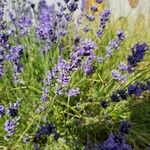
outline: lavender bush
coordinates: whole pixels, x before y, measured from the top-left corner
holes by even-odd
[[[149,37],[144,37],[137,40],[127,27],[117,26],[111,18],[113,14],[107,7],[97,16],[98,6],[102,4],[103,0],[96,0],[94,5],[91,6],[91,14],[87,14],[83,4],[81,7],[78,0],[66,0],[62,3],[48,5],[45,0],[40,0],[38,4],[35,4],[30,1],[15,1],[10,4],[8,1],[2,1],[0,7],[0,149],[25,150],[25,149],[46,150],[60,149],[61,150],[75,150],[79,149],[92,150],[120,150],[145,149],[150,145],[149,132],[144,128],[139,130],[138,126],[131,120],[132,112],[131,107],[139,103],[149,97],[150,87],[150,73],[149,64],[150,56]],[[74,13],[79,10],[82,11],[82,15],[76,21]],[[150,123],[146,120],[145,126]]]

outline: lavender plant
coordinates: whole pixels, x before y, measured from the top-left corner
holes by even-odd
[[[78,0],[65,0],[64,3],[57,3],[57,6],[47,4],[45,0],[40,0],[38,4],[27,1],[15,1],[13,5],[9,7],[12,9],[6,9],[8,5],[9,1],[3,1],[0,7],[0,106],[0,149],[33,149],[37,150],[48,149],[53,149],[72,150],[76,149],[111,150],[123,150],[140,149],[148,147],[150,141],[149,136],[149,131],[143,129],[137,131],[137,127],[132,120],[132,111],[130,107],[145,100],[149,95],[150,90],[149,45],[148,36],[141,40],[141,42],[131,36],[127,29],[122,29],[119,27],[114,27],[115,25],[111,20],[112,12],[108,8],[104,9],[98,16],[94,13],[98,11],[98,5],[104,2],[101,0],[96,0],[94,5],[91,6],[91,14],[86,13]],[[82,13],[77,27],[75,22],[74,13],[80,8]],[[141,139],[141,143],[135,143]],[[148,123],[150,118],[146,118]],[[6,19],[5,15],[10,17]],[[135,139],[132,139],[133,134]]]

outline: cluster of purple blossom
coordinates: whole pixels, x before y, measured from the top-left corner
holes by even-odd
[[[104,31],[106,27],[106,25],[110,18],[111,12],[109,9],[107,9],[103,11],[100,15],[100,22],[99,31],[98,29],[97,34],[99,37],[102,36]]]
[[[148,91],[146,92],[150,91],[150,81],[149,79],[146,83],[138,82],[137,82],[133,84],[129,84],[127,89],[120,89],[115,92],[114,91],[110,97],[111,101],[116,102],[120,102],[122,100],[126,100],[130,97],[134,95],[134,96],[139,97],[145,92]],[[100,106],[105,109],[109,106],[109,102],[106,100],[101,100],[100,102]]]
[[[128,89],[126,90],[123,89],[119,90],[118,91],[113,93],[111,97],[111,100],[115,102],[119,102],[121,100],[127,100],[128,96],[130,96],[134,95],[138,97],[142,95],[142,93],[146,91],[150,91],[150,81],[145,82],[147,83],[136,82],[135,84],[130,84],[128,85]]]
[[[18,83],[19,79],[18,80],[18,76],[23,70],[22,64],[20,62],[21,57],[23,53],[24,48],[23,47],[23,46],[19,45],[15,46],[12,46],[9,41],[9,37],[13,34],[13,31],[8,29],[7,25],[5,25],[5,23],[2,19],[0,23],[1,28],[0,39],[0,76],[3,76],[4,72],[3,66],[5,61],[10,61],[13,65],[13,75],[14,83]]]
[[[23,36],[28,34],[30,30],[29,30],[30,28],[33,24],[31,13],[29,10],[30,9],[24,8],[27,10],[22,11],[22,9],[18,10],[17,15],[15,11],[11,11],[9,10],[8,12],[9,18],[12,24],[13,24],[12,28],[17,35],[19,32],[19,36]],[[25,13],[26,11],[27,13],[27,14]],[[21,15],[20,13],[21,11]]]
[[[74,12],[78,7],[78,1],[69,1],[65,3],[67,3],[67,7],[65,6],[60,2],[57,4],[58,6],[57,10],[56,10],[54,5],[48,6],[45,0],[43,0],[39,2],[38,11],[38,21],[37,19],[38,24],[36,28],[36,32],[37,36],[40,40],[44,41],[46,46],[44,48],[44,52],[48,51],[51,46],[51,43],[54,42],[55,42],[60,39],[60,38],[65,36],[67,32],[67,25],[71,20],[72,16],[72,12]],[[68,10],[68,11],[66,10],[67,8]],[[70,13],[67,12],[69,11]]]
[[[122,63],[124,62],[120,63],[120,65],[118,67],[119,70],[113,70],[112,73],[113,78],[116,80],[123,82],[127,80],[127,75],[124,75],[120,72],[128,71],[130,73],[133,71],[140,61],[141,62],[144,58],[145,52],[149,50],[149,48],[147,44],[145,43],[137,43],[131,48],[132,52],[132,55],[129,55],[127,59],[128,63],[129,64]]]
[[[20,45],[16,46],[10,46],[9,48],[9,52],[6,56],[6,59],[12,63],[13,65],[13,77],[14,83],[18,83],[19,81],[18,76],[19,78],[19,74],[23,71],[23,67],[21,63],[20,62],[21,57],[23,54],[24,48]]]
[[[131,50],[132,50],[132,55],[129,55],[128,58],[128,70],[129,72],[133,70],[138,64],[140,62],[144,59],[145,52],[149,50],[149,48],[147,44],[145,43],[138,43],[134,45]]]
[[[127,121],[122,121],[120,126],[119,133],[117,134],[110,133],[109,137],[108,138],[105,142],[101,143],[95,144],[89,147],[88,144],[86,147],[85,145],[85,150],[91,150],[89,149],[98,150],[131,150],[133,149],[130,145],[126,144],[125,137],[125,136],[129,131],[129,130],[131,127],[130,123]]]
[[[4,67],[5,55],[5,51],[4,51],[8,44],[8,42],[9,34],[6,32],[5,31],[6,27],[7,28],[6,24],[7,23],[2,20],[3,18],[3,10],[0,6],[0,77],[2,77],[4,73]]]
[[[127,76],[122,74],[122,73],[117,70],[112,70],[112,74],[113,78],[114,79],[118,81],[124,82],[127,81]]]
[[[46,122],[48,123],[46,123],[43,125],[36,131],[33,139],[34,147],[35,150],[39,150],[42,143],[43,146],[47,141],[48,136],[53,135],[53,136],[56,141],[58,140],[60,135],[59,134],[56,129],[56,128],[53,124]]]
[[[125,38],[125,36],[124,31],[120,30],[118,30],[116,38],[115,38],[109,42],[108,46],[106,48],[106,57],[111,57],[113,53],[113,51],[118,49],[122,41],[123,42]]]
[[[10,118],[11,116],[11,118],[5,121],[4,126],[4,130],[8,133],[3,137],[6,139],[13,135],[16,131],[16,127],[17,127],[19,119],[18,113],[19,105],[20,107],[20,102],[18,101],[15,103],[10,103],[10,105],[7,109],[2,105],[0,105],[0,117],[3,117],[6,113]]]
[[[68,97],[76,96],[80,93],[80,89],[79,88],[75,88],[67,90],[64,88],[69,84],[69,80],[73,72],[80,68],[84,71],[85,75],[89,75],[93,73],[95,68],[93,65],[93,61],[97,58],[95,54],[94,53],[94,49],[96,48],[96,44],[93,41],[89,40],[82,41],[78,36],[78,41],[76,37],[75,40],[75,49],[70,55],[70,59],[67,61],[61,57],[59,58],[57,63],[55,67],[49,72],[48,73],[47,77],[44,81],[44,83],[45,87],[49,87],[51,85],[49,84],[54,78],[57,82],[57,88],[56,93],[59,95],[63,93],[62,91],[64,90]],[[45,100],[45,96],[43,95],[47,95],[47,91],[44,87],[44,91],[46,91],[46,92],[43,92],[42,97],[42,102],[44,98],[44,102]]]

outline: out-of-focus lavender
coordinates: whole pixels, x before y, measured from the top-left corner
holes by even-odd
[[[68,96],[70,97],[74,97],[78,95],[79,93],[80,95],[80,89],[78,88],[74,88],[76,89],[70,89],[68,92]]]
[[[118,30],[117,35],[114,39],[110,41],[108,47],[106,49],[106,57],[111,57],[113,53],[113,51],[118,49],[120,45],[123,41],[125,38],[125,36],[124,31],[120,30]]]
[[[0,105],[0,118],[5,115],[5,107],[2,105]]]
[[[110,134],[107,140],[102,143],[93,144],[89,146],[90,145],[86,145],[85,148],[85,150],[91,150],[89,149],[98,150],[132,150],[132,147],[130,145],[126,144],[125,133],[126,135],[131,127],[130,123],[127,121],[122,121],[120,127],[119,132],[118,134],[110,133]]]
[[[124,82],[127,80],[127,76],[122,74],[117,70],[112,70],[112,75],[114,79],[119,81]]]
[[[24,48],[20,45],[16,46],[10,46],[9,48],[9,52],[6,57],[8,61],[10,61],[13,65],[13,78],[15,84],[16,82],[16,85],[19,81],[19,74],[23,71],[23,67],[21,63],[20,62],[21,57],[23,54]]]

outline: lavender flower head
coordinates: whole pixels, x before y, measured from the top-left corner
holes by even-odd
[[[3,18],[4,12],[4,10],[1,6],[0,8],[0,22]]]
[[[123,31],[122,30],[118,30],[117,35],[115,38],[110,41],[107,48],[106,49],[106,57],[111,57],[113,53],[113,51],[118,49],[121,43],[125,38],[125,35]]]
[[[75,1],[72,1],[68,2],[67,6],[69,11],[72,12],[74,12],[77,8],[78,10],[78,3]]]
[[[43,88],[43,91],[41,96],[41,100],[42,102],[46,102],[48,98],[49,90],[47,88]]]
[[[123,75],[117,70],[112,70],[112,75],[114,79],[120,81],[125,82],[127,80],[127,76]]]
[[[128,70],[128,66],[123,62],[121,62],[118,67],[119,70],[122,71],[127,71]]]
[[[38,38],[41,40],[51,40],[51,41],[55,40],[56,35],[54,31],[55,22],[55,18],[56,16],[55,11],[53,6],[47,6],[45,1],[42,2],[44,3],[40,3],[39,8],[39,22],[38,26],[36,30]]]
[[[144,59],[145,52],[148,50],[149,50],[149,48],[147,44],[145,43],[138,43],[134,45],[131,50],[132,50],[132,54],[128,56],[128,71],[131,72],[138,64],[140,62]]]
[[[0,105],[0,118],[5,115],[5,107],[2,105]]]
[[[102,108],[106,109],[108,106],[109,105],[107,101],[106,100],[102,100],[101,102],[100,100],[100,104]]]
[[[54,125],[50,123],[46,122],[48,123],[46,123],[39,128],[35,133],[34,137],[33,142],[36,146],[37,144],[40,149],[41,144],[45,144],[47,140],[48,136],[53,135],[54,135],[54,139],[57,140],[58,140],[59,136],[59,134],[56,129]],[[44,138],[46,140],[43,140],[43,136]]]
[[[127,121],[122,121],[120,127],[119,132],[123,135],[128,133],[130,128],[131,128],[131,126],[129,122]]]
[[[96,43],[90,40],[86,40],[82,42],[81,43],[81,44],[83,48],[84,52],[83,50],[83,55],[88,56],[92,54],[93,54],[93,50],[96,49],[97,45],[96,47]]]
[[[28,33],[28,28],[31,27],[32,23],[32,22],[31,18],[30,18],[26,16],[21,16],[19,19],[18,24],[21,31],[21,35],[22,33],[23,35],[27,33]]]
[[[65,73],[61,72],[57,79],[57,81],[62,87],[66,86],[69,82],[69,77],[67,73]]]
[[[94,12],[97,12],[98,11],[98,7],[96,5],[92,5],[94,6],[91,6],[91,10]]]
[[[7,133],[5,137],[4,138],[6,139],[13,135],[14,133],[15,135],[17,124],[18,124],[16,119],[10,119],[12,120],[7,120],[4,125],[4,129]]]
[[[102,145],[101,149],[104,150],[124,150],[122,149],[128,150],[132,150],[131,146],[126,144],[123,138],[124,137],[121,137],[114,135],[111,133],[109,137]]]
[[[90,22],[91,20],[91,22],[95,20],[95,17],[92,15],[88,15],[87,13],[86,17]]]
[[[4,68],[3,67],[5,59],[5,56],[4,49],[0,47],[0,77],[2,77],[4,73]]]
[[[130,84],[128,87],[128,93],[130,96],[132,95],[139,96],[137,97],[141,96],[144,91],[148,89],[147,88],[146,85],[145,85],[141,83],[138,82],[134,84]]]
[[[108,9],[104,10],[100,15],[100,25],[99,29],[97,33],[98,36],[102,36],[103,33],[107,23],[108,22],[110,18],[111,13],[112,12]]]
[[[15,118],[14,117],[18,116],[18,109],[20,105],[19,101],[15,102],[17,103],[13,103],[11,104],[10,102],[10,105],[8,109],[8,113],[11,117]]]
[[[82,68],[85,74],[85,75],[89,75],[93,73],[94,73],[95,69],[95,66],[93,64],[93,60],[88,59],[86,60],[85,61],[82,65]]]
[[[75,97],[80,94],[80,89],[78,88],[73,88],[72,90],[71,88],[67,94],[69,97]]]
[[[123,30],[119,29],[117,32],[117,36],[120,41],[124,40],[125,38],[125,34]]]

